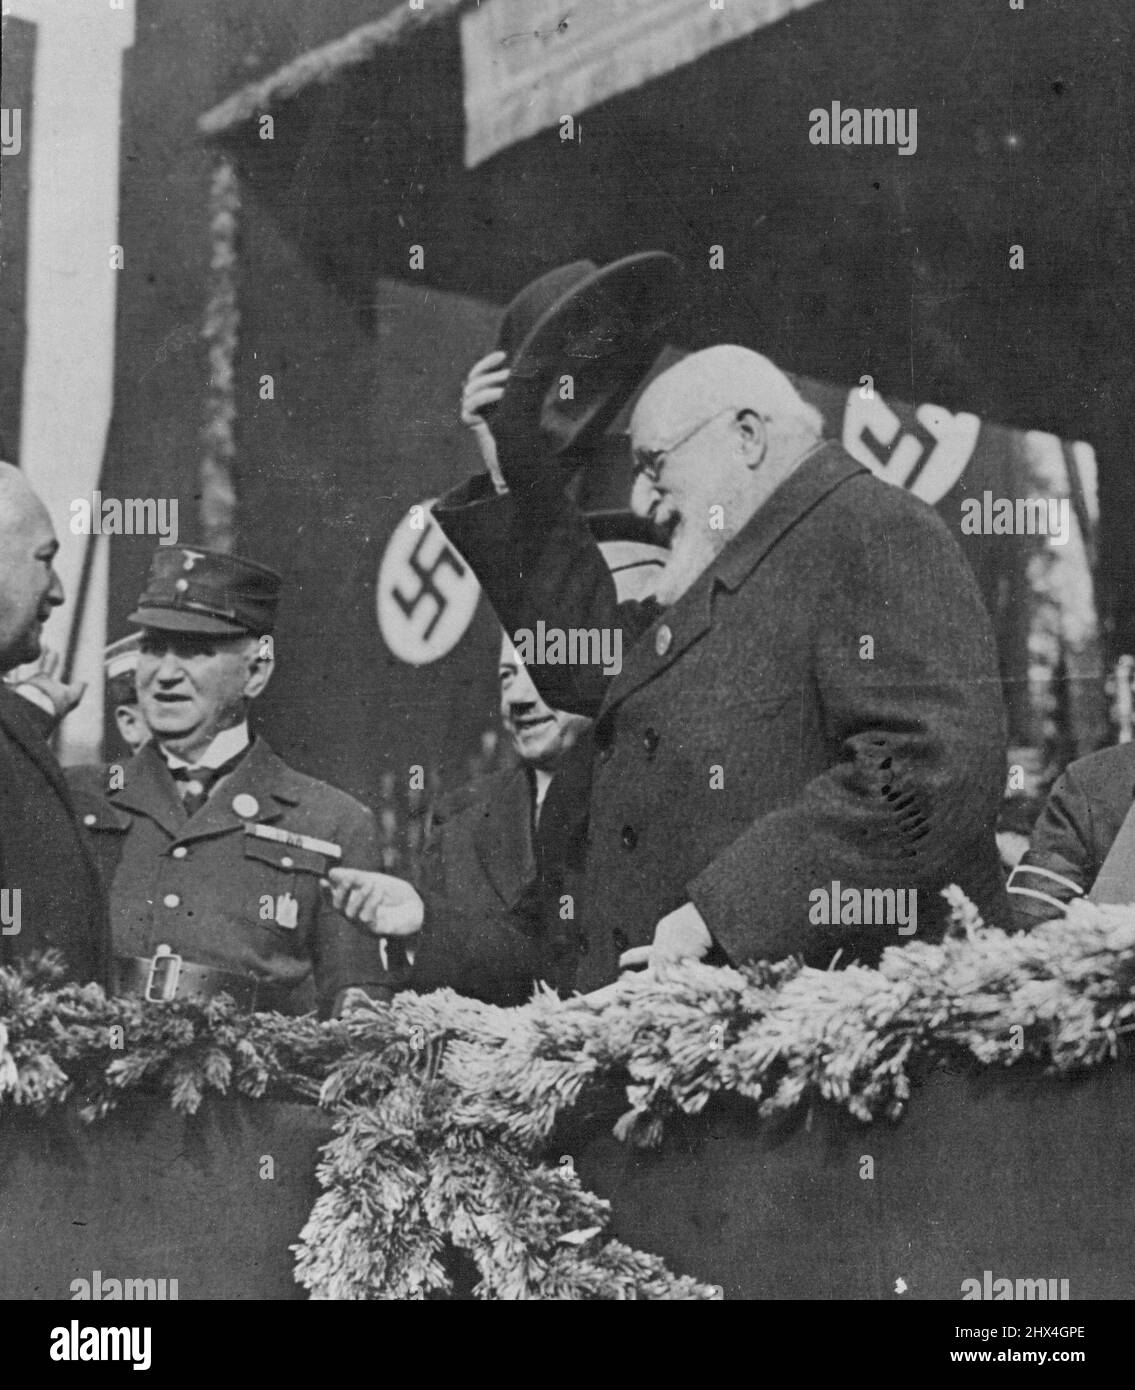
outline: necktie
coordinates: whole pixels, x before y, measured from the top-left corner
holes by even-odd
[[[210,791],[217,781],[235,768],[247,750],[242,750],[239,754],[217,767],[200,766],[196,767],[179,766],[170,768],[181,800],[189,817],[194,816],[207,802]]]

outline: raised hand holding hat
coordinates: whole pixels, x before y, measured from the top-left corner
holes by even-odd
[[[476,412],[486,421],[495,440],[500,469],[509,486],[521,486],[538,471],[542,460],[595,444],[646,373],[683,305],[682,267],[674,257],[659,251],[629,256],[600,269],[588,260],[557,268],[526,287],[506,310],[497,347],[505,359],[481,359],[466,385],[470,404],[474,395],[481,401]],[[507,360],[508,376],[500,375]]]
[[[498,494],[509,490],[500,469],[496,444],[491,430],[482,412],[497,403],[503,394],[509,373],[503,365],[507,355],[501,350],[495,350],[474,364],[464,382],[461,405],[461,420],[472,432],[486,468]]]

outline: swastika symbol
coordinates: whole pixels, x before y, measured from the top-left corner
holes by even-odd
[[[473,618],[481,592],[475,576],[429,512],[430,502],[413,505],[390,537],[379,570],[377,590],[377,618],[386,646],[395,657],[415,667],[439,661],[457,645]]]
[[[433,598],[435,605],[434,612],[422,634],[422,639],[428,643],[451,601],[436,582],[435,576],[445,567],[450,568],[459,579],[466,575],[467,567],[448,544],[444,545],[431,566],[424,565],[420,559],[427,538],[437,527],[431,522],[430,526],[419,538],[407,561],[408,566],[420,581],[416,593],[408,597],[396,584],[390,594],[407,618],[412,620],[424,598]]]
[[[855,389],[848,394],[843,423],[843,444],[849,453],[885,481],[904,488],[931,505],[937,505],[957,483],[974,453],[982,423],[976,416],[963,412],[954,413],[925,402],[901,417],[877,392],[867,401]]]

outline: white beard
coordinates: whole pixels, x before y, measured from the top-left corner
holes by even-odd
[[[670,606],[687,592],[723,550],[730,537],[727,532],[705,529],[694,530],[682,522],[672,536],[669,556],[652,596],[661,606]]]

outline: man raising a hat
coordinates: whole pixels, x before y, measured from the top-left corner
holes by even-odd
[[[689,958],[738,963],[796,955],[813,965],[877,959],[884,946],[940,936],[947,914],[940,890],[956,882],[993,922],[1007,907],[993,833],[1004,773],[1004,720],[993,634],[973,576],[940,518],[906,492],[876,479],[823,435],[822,419],[774,364],[747,348],[724,345],[692,354],[653,380],[635,405],[630,427],[632,508],[667,532],[670,554],[650,604],[622,604],[552,456],[563,452],[550,423],[558,382],[584,374],[593,398],[605,389],[588,353],[639,332],[652,341],[658,324],[642,280],[665,270],[638,260],[635,274],[624,261],[575,286],[547,311],[506,365],[483,361],[479,393],[488,406],[505,495],[479,478],[442,498],[433,515],[473,569],[506,630],[598,630],[620,634],[626,656],[619,671],[544,659],[531,662],[533,679],[548,704],[593,716],[596,747],[586,877],[588,952],[581,960],[579,988],[603,986],[622,970]],[[576,383],[575,413],[587,414]]]
[[[331,1015],[352,985],[384,998],[390,985],[377,942],[358,933],[335,911],[320,885],[330,866],[340,862],[370,868],[380,863],[377,830],[371,813],[349,795],[288,767],[249,726],[250,707],[267,685],[274,667],[273,631],[280,584],[279,574],[251,561],[198,549],[163,547],[154,556],[147,588],[130,620],[142,629],[135,676],[140,712],[153,740],[123,764],[73,770],[71,786],[109,889],[116,988],[152,1000],[207,999],[224,992],[244,1009]]]

